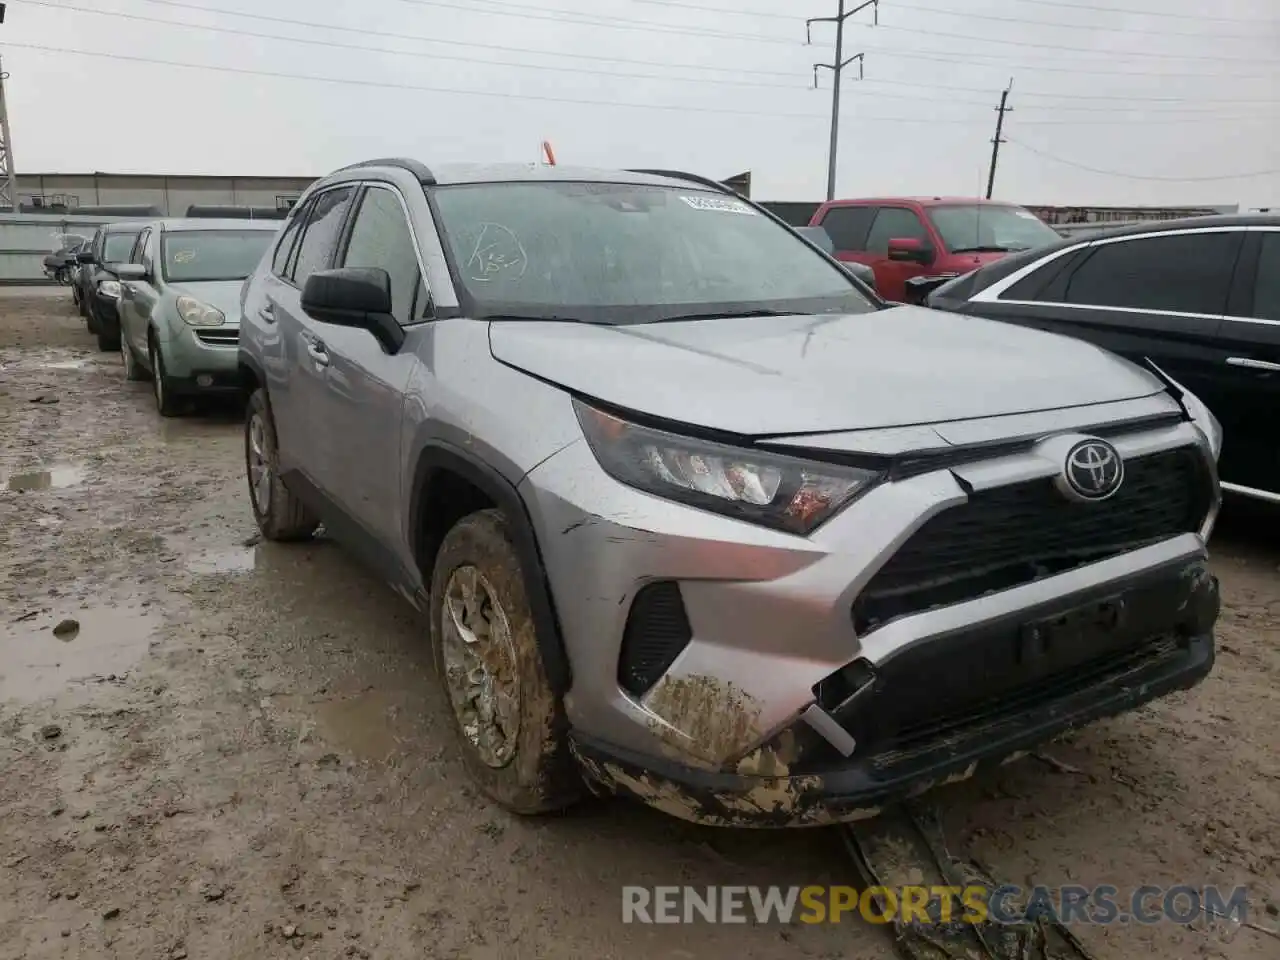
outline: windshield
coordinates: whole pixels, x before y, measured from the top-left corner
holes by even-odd
[[[57,252],[65,252],[75,250],[86,242],[86,238],[78,235],[66,234],[57,236],[58,245]]]
[[[106,235],[102,260],[106,263],[124,263],[129,261],[132,250],[140,231],[128,233],[111,233]]]
[[[273,231],[263,230],[174,231],[166,233],[162,241],[163,277],[170,282],[193,282],[234,281],[246,279],[257,266],[274,235]]]
[[[1029,211],[1016,206],[989,204],[942,206],[929,208],[928,213],[949,252],[960,252],[968,250],[1014,251],[1033,248],[1061,240],[1060,235]]]
[[[640,323],[680,318],[753,313],[859,313],[876,309],[837,265],[821,256],[795,234],[735,198],[696,189],[588,182],[526,182],[444,186],[432,192],[453,264],[478,316],[511,316],[609,323]]]

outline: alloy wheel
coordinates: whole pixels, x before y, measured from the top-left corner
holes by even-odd
[[[476,566],[462,565],[452,572],[446,587],[440,625],[446,684],[460,727],[481,761],[491,768],[505,767],[515,755],[520,723],[518,666],[508,618],[492,585]]]
[[[248,425],[248,466],[250,490],[258,516],[267,516],[271,505],[271,485],[273,476],[272,457],[267,438],[267,433],[261,414],[253,413]]]

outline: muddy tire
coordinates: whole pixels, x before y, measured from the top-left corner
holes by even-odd
[[[132,347],[122,335],[121,340],[121,354],[126,380],[130,382],[137,382],[144,381],[148,378],[146,369],[139,361]]]
[[[435,560],[429,603],[433,659],[465,766],[480,788],[499,804],[517,814],[536,815],[565,809],[583,796],[585,786],[569,750],[563,703],[550,687],[539,650],[519,560],[507,532],[507,521],[501,510],[486,509],[463,518],[446,534]]]
[[[112,335],[102,329],[101,325],[96,325],[95,331],[98,348],[100,352],[114,352],[120,350],[120,340],[118,335]]]
[[[250,395],[246,408],[245,449],[246,474],[252,510],[259,529],[266,539],[274,541],[298,541],[310,538],[319,526],[319,519],[292,494],[282,482],[278,466],[276,432],[266,391],[258,388]]]
[[[153,395],[157,411],[163,417],[177,417],[181,411],[180,399],[174,395],[171,381],[166,374],[162,352],[158,348],[154,340],[149,340],[149,357],[152,373]]]

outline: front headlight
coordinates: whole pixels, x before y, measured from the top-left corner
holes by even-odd
[[[183,321],[188,325],[201,327],[222,325],[225,321],[225,315],[220,311],[193,298],[185,296],[179,296],[176,301],[176,310]]]
[[[574,407],[590,448],[604,471],[618,481],[653,495],[781,531],[807,535],[881,478],[878,472],[847,466],[812,462],[767,452],[734,447],[674,434],[622,420],[575,400]]]
[[[99,282],[97,289],[102,296],[114,299],[120,299],[121,289],[120,283],[115,280],[104,280]]]

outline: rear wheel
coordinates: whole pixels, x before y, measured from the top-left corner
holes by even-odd
[[[252,393],[247,403],[245,440],[246,470],[251,504],[257,524],[264,537],[274,541],[295,541],[310,538],[319,526],[319,519],[283,485],[278,466],[276,433],[266,391],[259,388]]]
[[[486,509],[463,518],[446,535],[435,560],[431,589],[430,611],[436,672],[450,707],[464,762],[476,783],[499,804],[519,814],[542,814],[567,807],[582,796],[584,785],[568,747],[567,726],[561,699],[552,691],[542,662],[519,559],[509,537],[506,518],[500,510]]]

